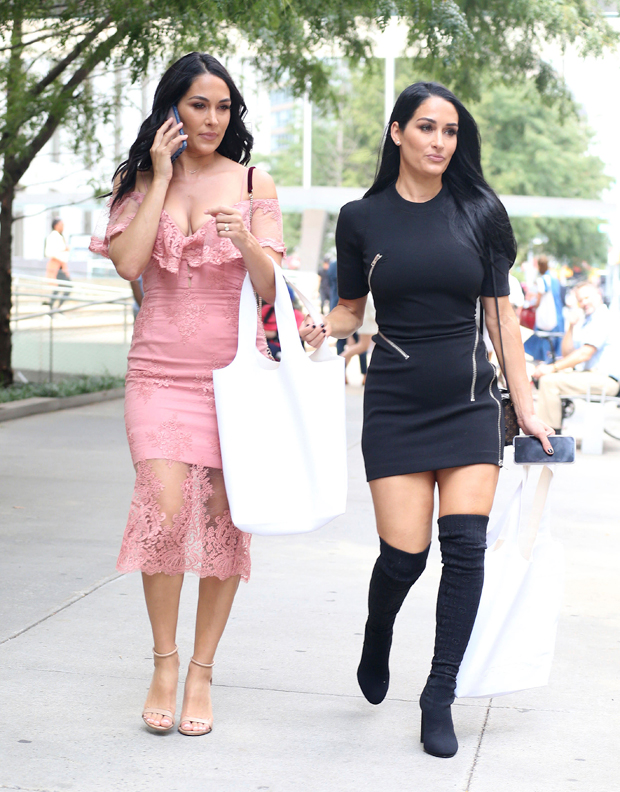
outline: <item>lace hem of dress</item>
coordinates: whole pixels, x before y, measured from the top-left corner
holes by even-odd
[[[257,238],[258,243],[262,247],[270,247],[276,252],[286,254],[286,247],[283,243],[271,238]]]
[[[135,218],[134,214],[123,219],[123,221],[118,223],[108,225],[103,238],[93,235],[88,246],[90,251],[110,259],[109,247],[112,237],[125,231],[131,222]]]
[[[150,575],[160,573],[175,575],[191,572],[201,577],[216,577],[222,581],[238,574],[242,580],[248,581],[250,576],[250,535],[241,531],[233,524],[228,507],[221,471],[203,466],[162,460],[146,460],[136,464],[137,476],[127,524],[117,564],[117,570],[125,573],[139,570]]]

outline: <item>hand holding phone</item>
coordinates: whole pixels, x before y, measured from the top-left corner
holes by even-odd
[[[172,105],[168,114],[167,118],[173,119],[174,123],[177,124],[182,123],[176,105]],[[187,142],[183,140],[180,145],[178,149],[171,155],[171,162],[175,163],[174,162],[187,147]],[[178,134],[181,135],[185,134],[182,127],[181,127]]]
[[[554,451],[553,455],[547,454],[538,438],[530,435],[516,435],[513,440],[515,464],[528,465],[571,464],[575,462],[575,437],[563,435],[552,435],[548,437]]]

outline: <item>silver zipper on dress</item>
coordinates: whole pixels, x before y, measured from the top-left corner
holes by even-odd
[[[382,254],[377,254],[371,263],[369,272],[368,277],[368,284],[370,290],[371,288],[371,278],[375,267],[378,262],[382,257]]]
[[[389,339],[379,330],[377,334],[387,342],[391,346],[397,351],[407,360],[409,359],[409,355],[397,345]],[[371,280],[374,269],[377,264],[382,257],[382,254],[378,253],[374,258],[371,263],[369,272],[368,277],[368,285],[370,290],[372,290],[371,284]]]
[[[475,339],[472,356],[472,379],[470,395],[470,401],[474,402],[476,400],[475,393],[475,389],[477,377],[477,365],[476,356],[477,348],[479,340],[479,330],[476,326],[476,332]]]
[[[492,386],[497,377],[497,371],[494,365],[489,360],[489,364],[493,370],[493,376],[489,386],[489,393],[491,397],[497,405],[498,409],[498,419],[497,423],[498,439],[499,450],[498,457],[498,466],[503,467],[502,453],[503,441],[501,433],[501,427],[502,405],[495,396],[492,391]]]
[[[409,359],[409,355],[402,350],[399,346],[389,339],[380,331],[378,331],[378,335],[380,336],[406,359]]]

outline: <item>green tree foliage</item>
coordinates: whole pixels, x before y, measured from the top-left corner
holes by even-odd
[[[367,187],[372,181],[383,131],[384,61],[368,60],[362,64],[340,65],[331,85],[331,95],[334,102],[313,108],[312,141],[312,184],[324,186]],[[302,180],[302,118],[298,108],[288,130],[289,145],[269,156],[262,156],[277,184],[284,186],[300,185]]]
[[[577,106],[552,104],[544,100],[530,83],[510,88],[499,85],[484,92],[482,100],[470,108],[479,122],[483,143],[483,166],[486,177],[497,192],[505,194],[534,195],[594,199],[600,198],[602,191],[610,186],[612,179],[604,174],[604,162],[588,152],[593,136]],[[599,220],[570,218],[513,218],[513,224],[520,247],[520,255],[525,256],[532,239],[548,237],[544,249],[559,259],[567,261],[584,259],[592,263],[605,263],[607,255],[607,237],[598,231]]]
[[[550,102],[538,92],[533,80],[523,80],[510,87],[500,84],[483,90],[480,101],[468,104],[479,125],[482,138],[483,167],[486,178],[498,193],[509,195],[530,195],[598,199],[613,180],[604,174],[604,162],[588,151],[594,135],[571,98],[567,95],[562,101]],[[341,70],[339,81],[333,87],[339,103],[335,111],[329,106],[315,115],[313,122],[313,162],[312,183],[317,185],[368,187],[373,181],[383,129],[383,102],[384,76],[382,62],[370,62]],[[512,218],[522,259],[534,238],[547,238],[545,250],[562,261],[584,260],[594,263],[605,263],[607,252],[607,237],[598,231],[599,221],[594,219],[520,218]],[[300,185],[302,169],[302,120],[298,113],[290,129],[291,146],[265,159],[278,185]],[[430,79],[429,73],[420,72],[409,60],[398,59],[395,84],[397,94],[413,81]]]
[[[137,80],[153,58],[169,58],[196,48],[219,54],[241,49],[269,82],[289,81],[296,96],[309,89],[317,100],[329,93],[331,63],[325,59],[325,45],[333,46],[340,56],[356,60],[371,56],[370,31],[387,25],[393,15],[400,16],[409,29],[410,56],[440,79],[456,78],[455,85],[463,95],[475,96],[480,87],[480,75],[489,71],[506,80],[527,72],[535,75],[540,90],[551,92],[561,84],[542,58],[543,44],[576,42],[585,53],[597,54],[617,40],[596,0],[343,0],[202,0],[80,0],[4,0],[0,5],[0,155],[3,169],[0,178],[0,384],[10,384],[11,243],[15,191],[26,170],[60,124],[69,124],[77,131],[76,140],[88,144],[97,119],[111,113],[110,98],[96,96],[89,88],[89,77],[116,61],[123,64]]]

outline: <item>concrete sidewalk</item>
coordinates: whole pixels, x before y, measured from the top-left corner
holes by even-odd
[[[213,734],[192,741],[175,732],[153,736],[139,720],[152,669],[151,642],[139,575],[119,576],[113,571],[132,491],[133,471],[125,442],[122,400],[0,423],[0,697],[3,725],[0,747],[0,789],[45,792],[141,792],[148,789],[175,792],[380,792],[466,790],[473,792],[612,792],[620,787],[617,751],[620,656],[618,601],[620,443],[608,440],[603,457],[579,457],[576,465],[558,470],[552,496],[555,526],[566,544],[567,590],[550,686],[493,700],[459,700],[453,708],[460,749],[455,758],[443,761],[426,755],[420,747],[418,696],[428,672],[433,644],[434,606],[440,570],[437,542],[433,544],[428,570],[414,587],[397,621],[389,698],[379,707],[371,707],[360,694],[355,677],[363,630],[368,579],[377,553],[377,541],[359,445],[362,393],[349,388],[350,475],[349,507],[345,515],[315,534],[283,538],[253,538],[253,580],[241,588],[217,657],[213,690],[215,722]],[[188,575],[183,596],[178,640],[183,670],[191,653],[196,579]],[[519,473],[508,466],[501,474],[499,506]]]

